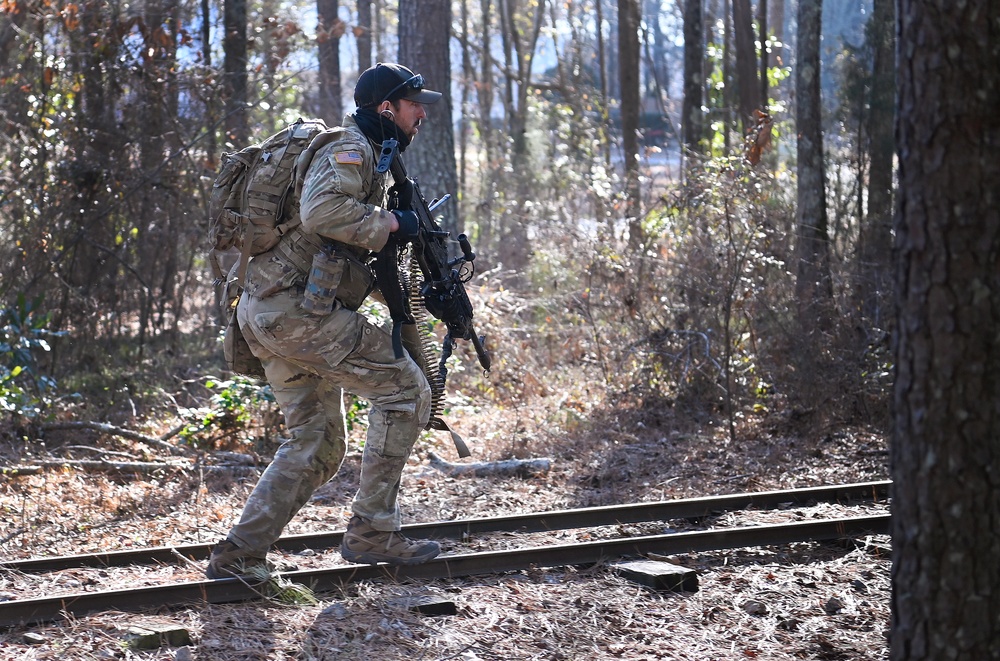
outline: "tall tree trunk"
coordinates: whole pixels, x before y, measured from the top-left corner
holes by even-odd
[[[760,69],[759,73],[761,94],[760,99],[760,107],[767,113],[769,102],[768,77],[769,59],[768,34],[768,0],[759,0],[758,5],[758,34],[760,47],[759,64]]]
[[[215,171],[216,167],[217,135],[217,112],[216,99],[212,93],[204,92],[205,110],[205,123],[208,129],[204,146],[206,154],[205,162],[206,168],[209,172]],[[210,5],[210,0],[201,0],[200,6],[201,10],[201,54],[205,70],[212,71],[212,17]]]
[[[890,316],[885,308],[891,292],[891,274],[893,198],[892,194],[894,145],[892,132],[894,112],[894,11],[893,0],[874,0],[873,12],[867,36],[872,47],[873,63],[870,108],[867,119],[870,150],[867,220],[862,226],[859,244],[859,277],[856,286],[862,315],[877,327],[886,328]]]
[[[607,74],[607,61],[605,50],[603,7],[604,0],[595,0],[596,24],[595,29],[597,45],[597,51],[601,106],[601,110],[605,124],[610,124],[609,113],[609,96]],[[603,149],[606,165],[610,167],[611,159],[610,139],[603,142]]]
[[[319,68],[319,78],[317,111],[318,115],[331,125],[339,124],[344,113],[341,89],[339,48],[340,38],[345,28],[338,15],[338,0],[317,0],[317,8],[318,24],[317,33]]]
[[[633,249],[642,245],[641,202],[639,180],[639,118],[641,106],[639,86],[640,58],[639,29],[640,25],[640,9],[638,0],[618,0],[619,74],[621,94],[621,118],[625,172],[626,211],[629,224],[629,244]]]
[[[800,0],[798,15],[798,51],[796,79],[797,112],[796,117],[798,139],[797,144],[798,175],[797,180],[797,271],[796,292],[800,321],[806,332],[827,328],[830,320],[830,306],[832,295],[825,189],[825,173],[821,115],[820,70],[821,0]]]
[[[737,101],[734,95],[735,87],[733,71],[733,62],[734,58],[733,51],[731,0],[723,0],[722,22],[723,38],[722,61],[722,79],[723,83],[722,100],[723,132],[724,153],[729,154],[731,147],[731,134],[734,127],[734,106]]]
[[[684,149],[691,154],[703,153],[704,126],[702,121],[703,89],[705,83],[704,66],[705,40],[702,0],[684,0],[683,24],[684,42],[684,78],[682,110],[682,132]]]
[[[372,0],[358,0],[358,23],[354,32],[356,39],[358,51],[359,67],[359,73],[364,71],[372,66]]]
[[[756,55],[753,26],[753,19],[749,0],[732,0],[732,7],[736,69],[736,85],[738,89],[739,109],[739,120],[744,133],[755,125],[754,111],[759,109],[761,105],[758,75],[758,61]]]
[[[897,258],[896,266],[895,425],[891,456],[893,486],[892,544],[893,550],[891,660],[1000,659],[1000,525],[1000,337],[996,334],[1000,321],[1000,160],[1000,44],[996,37],[1000,4],[987,0],[947,3],[924,0],[899,0],[897,29],[899,48],[896,133],[899,158],[899,202],[895,221]]]
[[[452,13],[450,0],[401,0],[399,10],[399,61],[424,76],[428,88],[441,91],[443,96],[437,103],[427,106],[428,120],[421,126],[419,135],[406,151],[405,159],[410,175],[419,180],[423,192],[428,198],[439,197],[447,193],[454,195],[458,192],[452,107],[450,55],[450,30]],[[457,234],[462,226],[457,203],[453,202],[441,206],[439,214],[443,228]],[[444,35],[434,30],[429,30],[426,26],[441,26],[446,31]]]
[[[226,115],[226,137],[231,146],[244,146],[249,140],[248,116],[246,110],[248,97],[247,20],[246,0],[225,0],[224,13],[224,23],[225,35],[223,40],[224,62],[224,88]]]

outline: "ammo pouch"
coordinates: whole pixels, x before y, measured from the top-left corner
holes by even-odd
[[[292,263],[302,272],[308,275],[303,300],[303,308],[314,314],[321,315],[331,311],[333,297],[348,309],[356,312],[375,287],[375,277],[370,267],[364,262],[346,245],[334,242],[321,246],[314,245],[299,232],[293,231],[274,248],[275,252]],[[317,277],[312,274],[314,270],[318,271]],[[309,258],[303,255],[308,250]],[[331,304],[326,308],[328,299]]]
[[[233,373],[251,377],[262,378],[266,375],[263,366],[258,358],[253,354],[240,329],[237,317],[237,305],[239,301],[239,288],[232,270],[229,278],[223,286],[221,301],[223,318],[227,323],[224,334],[223,343],[223,350],[226,367]],[[235,264],[233,270],[239,267]]]
[[[251,352],[250,348],[243,335],[238,323],[236,310],[234,305],[225,331],[223,344],[226,367],[234,373],[252,377],[263,378],[265,374],[263,366],[259,359]]]

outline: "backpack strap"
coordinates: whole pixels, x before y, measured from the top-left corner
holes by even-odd
[[[300,199],[306,173],[316,153],[323,147],[329,144],[336,138],[343,134],[343,130],[341,127],[332,127],[317,134],[310,143],[308,147],[298,156],[294,167],[293,175],[295,200]]]

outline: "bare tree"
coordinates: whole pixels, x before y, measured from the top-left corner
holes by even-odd
[[[1000,247],[1000,160],[995,157],[1000,138],[1000,57],[994,32],[1000,20],[1000,4],[986,0],[944,4],[927,0],[899,0],[897,32],[901,44],[920,45],[899,49],[896,135],[899,158],[899,202],[895,219],[897,258],[896,268],[895,425],[891,453],[893,488],[892,544],[893,548],[891,658],[895,661],[942,659],[1000,659],[1000,525],[1000,380],[1000,341],[996,331],[1000,318],[1000,271],[996,268]]]
[[[427,87],[443,92],[443,99],[427,108],[430,120],[420,128],[420,135],[406,151],[406,161],[409,174],[418,179],[425,195],[436,197],[449,193],[456,194],[458,186],[452,108],[450,53],[451,1],[445,0],[401,0],[399,11],[399,62],[424,75]],[[456,233],[461,227],[457,203],[441,206],[441,224],[445,228]]]
[[[832,293],[825,193],[825,172],[822,133],[820,85],[820,68],[821,0],[800,0],[798,14],[798,45],[796,77],[796,106],[798,175],[797,180],[797,270],[796,293],[801,325],[808,331],[828,327]]]
[[[702,0],[685,0],[683,15],[684,49],[684,76],[682,112],[682,131],[684,147],[689,153],[699,153],[703,152],[702,141],[704,134],[704,128],[702,120],[704,73],[703,59],[705,50],[704,17]]]
[[[869,110],[866,123],[869,142],[869,171],[867,217],[861,228],[858,253],[859,273],[856,285],[857,296],[862,314],[878,327],[886,328],[890,316],[884,306],[891,294],[891,263],[893,200],[893,165],[894,149],[893,138],[894,96],[895,82],[893,72],[894,63],[893,0],[874,0],[873,15],[868,27],[868,38],[873,59]]]
[[[329,123],[334,124],[339,123],[343,114],[342,90],[341,86],[339,49],[340,39],[345,29],[345,24],[338,17],[339,8],[337,0],[317,0],[317,13],[318,17],[317,38],[319,65],[319,76],[317,114]]]
[[[758,36],[760,48],[759,58],[760,98],[760,106],[766,113],[769,102],[768,79],[769,57],[767,42],[768,42],[768,0],[759,0],[757,17],[758,25]]]
[[[224,26],[225,34],[223,39],[224,65],[223,87],[226,105],[226,119],[224,123],[227,141],[232,145],[245,145],[249,139],[249,130],[247,113],[248,89],[248,76],[247,11],[246,0],[225,0],[224,11]]]
[[[639,31],[641,14],[638,0],[618,0],[619,72],[621,95],[621,117],[626,189],[626,213],[629,220],[629,243],[634,249],[642,244],[641,206],[639,176],[639,120],[641,107],[639,78],[640,70],[640,52]]]
[[[359,72],[363,72],[372,66],[372,0],[358,0],[357,4],[358,12],[358,20],[357,25],[354,30],[358,50],[359,66]]]
[[[733,0],[732,6],[736,69],[736,82],[738,90],[740,124],[744,130],[754,125],[754,111],[761,107],[760,90],[757,72],[758,68],[754,39],[753,18],[749,0]]]

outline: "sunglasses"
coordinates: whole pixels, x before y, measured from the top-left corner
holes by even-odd
[[[391,90],[383,97],[379,103],[380,104],[390,99],[391,96],[401,89],[408,86],[415,91],[419,91],[423,89],[425,82],[423,76],[418,74],[411,77],[398,85]]]

